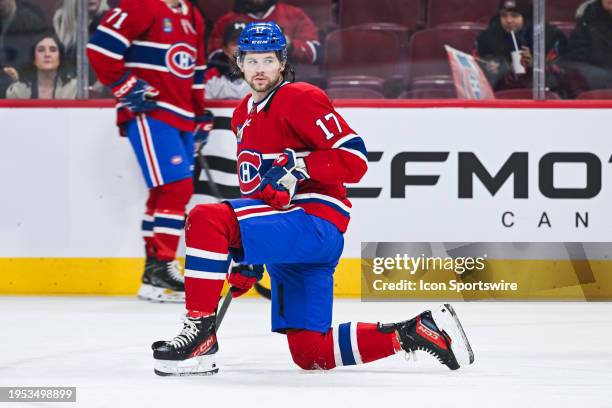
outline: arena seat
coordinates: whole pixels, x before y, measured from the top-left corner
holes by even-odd
[[[384,80],[381,78],[371,76],[355,75],[351,75],[347,76],[338,76],[328,79],[327,84],[327,88],[346,88],[355,87],[365,89],[363,88],[371,89],[380,93],[384,93]]]
[[[518,88],[516,89],[511,89],[499,91],[494,94],[497,99],[533,99],[533,90],[530,88]],[[545,95],[546,99],[553,100],[560,100],[561,98],[558,94],[552,91],[546,91]]]
[[[487,24],[482,22],[460,21],[455,21],[457,22],[452,22],[440,24],[435,28],[456,29],[470,29],[482,31],[487,28]]]
[[[410,84],[423,77],[437,76],[441,75],[450,76],[451,74],[448,58],[444,45],[446,44],[452,47],[467,53],[471,53],[474,47],[474,42],[480,30],[470,28],[466,29],[460,28],[435,28],[416,32],[412,36],[409,43],[408,78],[408,83]]]
[[[329,88],[325,90],[330,99],[384,99],[384,95],[381,93],[368,88],[348,87],[339,87],[337,88]]]
[[[573,21],[549,21],[550,24],[555,26],[566,36],[568,40],[571,34],[575,28],[575,22]]]
[[[415,89],[403,92],[398,98],[401,99],[457,99],[456,91],[453,89],[446,89],[428,88],[423,89]]]
[[[547,21],[575,21],[576,12],[578,8],[586,0],[546,0],[546,8],[545,12]]]
[[[320,69],[320,65],[316,65],[303,63],[294,63],[293,65],[295,76],[295,82],[301,81],[310,83],[315,85],[322,88],[325,84],[325,78]]]
[[[450,75],[433,75],[421,76],[414,79],[410,85],[410,89],[414,90],[429,89],[438,89],[453,90],[455,89],[453,77],[449,74]]]
[[[375,76],[384,79],[388,79],[392,77],[403,76],[404,65],[402,59],[400,42],[396,33],[389,30],[353,27],[353,28],[342,29],[329,33],[325,40],[324,47],[325,51],[323,69],[328,79],[336,76],[359,75]]]
[[[612,89],[598,89],[596,90],[592,90],[583,92],[578,95],[575,99],[586,100],[608,100],[612,99]]]
[[[283,0],[283,2],[303,9],[313,21],[318,29],[325,33],[326,33],[331,29],[337,27],[337,25],[334,16],[334,0]]]
[[[424,26],[425,12],[424,2],[421,0],[339,0],[339,17],[340,27],[344,28],[367,23],[393,23],[402,26],[411,31],[413,31],[420,27]]]
[[[442,24],[457,22],[488,22],[490,18],[498,13],[499,0],[473,0],[469,1],[463,0],[428,0],[427,27],[436,27]]]

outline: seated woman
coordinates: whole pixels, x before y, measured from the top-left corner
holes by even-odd
[[[77,87],[76,79],[70,77],[65,73],[63,49],[57,37],[51,35],[47,35],[40,38],[35,44],[31,52],[31,62],[28,67],[20,76],[19,80],[11,85],[6,92],[6,97],[12,99],[76,99]]]
[[[499,14],[491,18],[488,27],[476,39],[476,53],[483,63],[483,69],[491,85],[495,91],[512,88],[530,88],[532,84],[533,58],[533,35],[532,4],[531,0],[501,0]],[[558,69],[557,65],[559,57],[565,50],[567,41],[562,31],[547,23],[545,27],[546,53],[547,86],[556,91],[558,87],[555,73]],[[516,72],[512,65],[512,52],[520,53],[521,64],[523,68]]]

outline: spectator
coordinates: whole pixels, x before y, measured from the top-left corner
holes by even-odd
[[[570,36],[565,64],[568,71],[568,81],[574,95],[584,90],[612,88],[612,0],[595,0],[587,3],[579,8],[576,27]]]
[[[0,95],[4,95],[7,88],[15,79],[14,74],[24,68],[28,60],[28,55],[24,51],[30,49],[35,38],[45,32],[46,26],[44,15],[41,9],[33,4],[23,0],[0,0]]]
[[[65,71],[63,50],[59,39],[51,35],[47,35],[40,38],[32,48],[30,66],[23,71],[22,79],[12,84],[8,89],[6,93],[7,98],[18,99],[72,99],[76,98],[77,88],[77,84],[75,79],[68,76]]]
[[[76,54],[77,32],[78,25],[76,11],[77,0],[63,0],[61,6],[55,11],[53,18],[53,27],[57,36],[60,40],[65,50],[67,59],[72,62],[76,62]],[[107,0],[88,0],[87,4],[88,6],[89,23],[88,30],[91,36],[101,21],[105,13],[109,10],[109,6]]]
[[[532,86],[533,51],[533,34],[532,5],[531,0],[501,0],[499,14],[491,18],[488,27],[476,38],[476,54],[485,62],[484,71],[494,90],[513,88],[528,88]],[[557,90],[559,89],[557,73],[559,69],[557,64],[560,56],[565,50],[567,40],[562,32],[550,24],[546,24],[545,29],[546,46],[547,82],[548,87]],[[516,50],[517,46],[521,56],[521,64],[524,68],[524,73],[515,73],[512,67],[512,52]],[[516,39],[516,46],[513,38],[512,33]]]
[[[274,0],[235,0],[234,10],[222,16],[214,26],[211,35],[209,45],[209,54],[211,59],[217,53],[222,52],[223,34],[229,24],[236,22],[263,22],[274,21],[283,29],[288,45],[289,60],[294,63],[316,64],[320,62],[320,45],[316,27],[312,21],[302,9]]]
[[[206,72],[205,92],[206,98],[213,99],[243,99],[246,95],[250,93],[250,87],[242,77],[239,71],[235,71],[235,58],[238,47],[238,40],[244,27],[244,23],[235,22],[227,26],[223,36],[223,52],[216,53],[208,62],[208,69]]]

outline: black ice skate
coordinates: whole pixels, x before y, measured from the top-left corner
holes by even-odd
[[[379,324],[379,330],[385,332],[397,331],[401,348],[410,353],[419,350],[427,352],[435,357],[443,364],[453,370],[465,365],[472,364],[474,360],[474,354],[459,320],[451,305],[445,304],[433,312],[426,311],[410,320],[398,323],[386,324]]]
[[[185,299],[184,279],[179,261],[161,261],[152,256],[147,256],[145,264],[145,270],[142,279],[142,283],[138,293],[139,298],[155,302],[160,302],[183,303]]]
[[[215,363],[215,355],[218,349],[215,327],[215,315],[197,318],[186,317],[182,331],[172,341],[156,341],[152,346],[155,363],[154,371],[157,375],[167,376],[210,375],[218,373],[218,369]]]

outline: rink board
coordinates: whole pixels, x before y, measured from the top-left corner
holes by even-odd
[[[612,229],[610,179],[609,109],[475,108],[346,107],[338,110],[367,143],[371,169],[358,186],[351,186],[353,209],[343,257],[336,274],[336,296],[356,296],[359,292],[359,249],[362,241],[472,242],[476,241],[555,242],[607,242]],[[51,293],[134,294],[142,266],[142,243],[138,233],[146,191],[128,141],[117,136],[112,108],[21,109],[0,109],[4,137],[0,139],[0,170],[5,196],[0,205],[0,293]],[[205,153],[212,162],[221,157],[224,166],[212,169],[214,179],[234,192],[238,180],[229,172],[236,146],[230,130],[214,130]],[[214,109],[218,118],[230,118],[231,108]],[[200,193],[191,204],[212,200]],[[513,174],[504,179],[501,168]],[[24,151],[30,156],[23,161]]]

